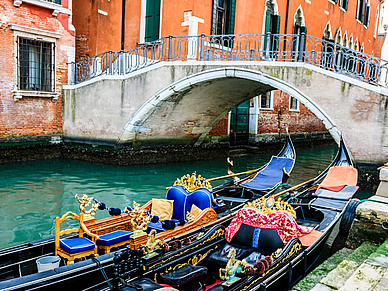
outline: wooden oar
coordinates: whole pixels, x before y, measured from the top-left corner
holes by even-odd
[[[210,178],[211,179],[206,179],[208,182],[221,179],[233,177],[240,175],[249,174],[253,173],[261,169],[262,168],[257,168],[259,169],[256,169],[248,171],[237,173],[227,175],[218,177]],[[168,189],[172,188],[172,186],[171,186],[167,187],[165,188]]]
[[[294,186],[290,188],[275,194],[275,195],[272,196],[275,197],[276,197],[291,191],[296,189],[297,188],[298,188],[311,182],[315,180],[313,179],[317,178],[315,177],[309,180]]]
[[[259,169],[256,169],[244,172],[236,173],[223,176],[211,178],[209,179],[207,179],[208,182],[220,179],[228,178],[237,176],[246,174],[250,174],[255,172],[261,169],[262,168],[257,168]]]

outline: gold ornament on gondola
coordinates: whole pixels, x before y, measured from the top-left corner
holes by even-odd
[[[233,283],[240,279],[235,275],[238,273],[244,273],[247,266],[247,262],[244,260],[241,261],[235,258],[236,256],[236,250],[233,248],[231,248],[228,254],[227,258],[229,259],[225,268],[220,268],[219,271],[219,275],[220,279],[228,281],[225,283],[228,285],[234,284]]]
[[[276,200],[272,196],[267,198],[263,197],[257,199],[251,202],[249,202],[243,207],[249,207],[258,209],[261,213],[265,214],[279,212],[284,212],[288,213],[295,218],[296,218],[296,213],[292,206],[286,202],[281,200],[281,197]]]
[[[203,188],[207,189],[211,192],[212,191],[212,187],[209,181],[208,181],[200,175],[199,174],[197,178],[195,171],[191,176],[187,174],[183,176],[179,179],[179,178],[174,182],[173,186],[177,186],[178,185],[183,187],[189,192],[193,192],[198,189]]]
[[[80,203],[79,208],[80,212],[84,214],[84,221],[89,220],[95,218],[93,217],[96,213],[97,208],[98,210],[98,204],[93,204],[89,210],[86,210],[86,207],[90,205],[90,204],[93,200],[93,197],[90,197],[90,198],[85,194],[82,195],[82,197],[79,197],[76,193],[75,197],[78,201]]]
[[[151,217],[146,213],[145,209],[141,209],[139,204],[134,201],[133,200],[133,205],[132,210],[130,210],[126,207],[123,212],[127,213],[130,217],[130,221],[133,232],[133,233],[130,238],[135,238],[146,235],[145,229],[146,230],[151,219]]]
[[[148,258],[153,256],[157,254],[156,251],[163,249],[164,241],[159,239],[155,239],[156,234],[156,230],[154,229],[153,229],[148,236],[149,238],[147,242],[144,246],[144,253],[146,254],[145,257]]]

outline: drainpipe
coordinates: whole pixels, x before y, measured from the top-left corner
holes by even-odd
[[[121,51],[124,51],[124,47],[125,31],[125,4],[126,0],[122,0],[122,15],[121,32]]]
[[[284,34],[287,34],[288,17],[289,15],[289,4],[290,0],[287,0],[286,13],[285,27]],[[283,47],[283,51],[285,51],[286,47],[286,42],[285,40]]]

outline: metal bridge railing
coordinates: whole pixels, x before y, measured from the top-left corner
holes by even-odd
[[[129,51],[114,52],[110,51],[76,63],[72,63],[74,76],[70,83],[77,84],[94,78],[101,75],[124,75],[153,65],[160,62],[183,61],[262,61],[285,62],[303,62],[375,85],[388,87],[388,78],[387,74],[388,62],[378,58],[344,47],[333,42],[302,34],[297,35],[291,34],[268,34],[234,35],[211,35],[167,37],[145,44]]]

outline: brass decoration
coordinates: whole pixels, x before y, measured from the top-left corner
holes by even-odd
[[[153,265],[148,267],[149,270],[154,268],[160,265],[163,265],[189,252],[200,248],[204,245],[205,245],[210,241],[212,241],[217,238],[225,235],[225,229],[220,228],[215,231],[210,237],[203,241],[197,244],[193,244],[193,246],[189,245],[187,246],[189,247],[175,254],[168,257],[167,259],[158,261],[158,262]],[[218,247],[219,246],[215,247],[218,248]]]
[[[249,202],[243,207],[249,207],[258,209],[261,213],[266,214],[278,212],[285,212],[289,214],[293,217],[296,218],[296,213],[292,206],[286,202],[281,200],[281,198],[278,198],[275,202],[275,200],[272,196],[267,198],[263,197],[257,199],[251,202]]]
[[[236,250],[233,248],[231,248],[228,254],[227,258],[229,259],[225,268],[226,269],[220,268],[219,271],[219,275],[220,279],[228,281],[225,284],[230,285],[240,279],[236,277],[237,272],[238,273],[244,273],[247,265],[247,262],[244,260],[241,261],[235,258],[236,254]]]
[[[274,259],[278,258],[278,256],[279,258],[282,252],[282,250],[283,249],[279,248],[272,254],[274,255],[272,255]]]
[[[145,257],[148,258],[153,256],[157,254],[156,251],[161,250],[164,244],[164,241],[159,239],[155,240],[156,232],[156,231],[157,230],[153,229],[148,236],[149,238],[147,242],[144,246],[144,253],[146,254]]]
[[[131,211],[126,207],[123,212],[127,213],[130,217],[130,221],[132,228],[133,234],[129,237],[134,238],[135,238],[146,235],[145,229],[146,230],[148,226],[147,226],[151,219],[151,217],[146,213],[145,209],[141,209],[139,204],[134,201],[133,202],[133,206]]]
[[[93,204],[89,210],[86,210],[86,207],[90,205],[90,204],[93,200],[93,197],[90,197],[90,198],[85,194],[82,195],[82,197],[79,197],[76,193],[75,197],[78,201],[80,203],[79,207],[80,213],[83,213],[84,215],[84,221],[86,221],[95,218],[93,217],[96,213],[97,208],[98,210],[98,204]]]
[[[187,210],[186,219],[188,222],[193,220],[194,218],[194,216],[188,211]]]
[[[198,240],[202,239],[204,235],[204,232],[200,232],[196,235],[195,239]]]
[[[213,248],[208,250],[206,253],[202,254],[196,254],[185,263],[175,265],[174,267],[171,266],[165,269],[164,272],[158,274],[160,275],[164,274],[182,267],[186,265],[190,265],[190,264],[195,266],[196,265],[206,258],[209,254],[210,253],[216,250],[219,246],[220,245],[217,245]]]
[[[177,186],[178,185],[183,187],[189,192],[193,192],[198,189],[203,188],[204,188],[212,192],[212,187],[209,181],[208,181],[200,175],[199,174],[197,178],[195,171],[191,176],[187,174],[183,176],[179,179],[179,178],[174,182],[173,186]]]

